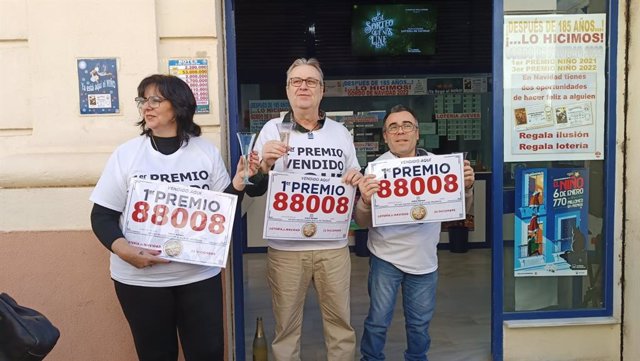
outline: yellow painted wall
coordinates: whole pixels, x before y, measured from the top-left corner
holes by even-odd
[[[628,65],[628,87],[626,95],[629,101],[626,117],[627,121],[625,158],[626,170],[625,178],[628,185],[625,191],[625,201],[624,238],[624,248],[625,252],[624,263],[625,272],[624,279],[624,354],[624,360],[640,360],[640,310],[638,306],[640,302],[640,263],[637,258],[640,253],[640,189],[637,185],[640,178],[640,163],[638,159],[640,152],[640,90],[638,86],[640,82],[640,2],[629,0],[630,6],[630,21],[629,25],[630,43]],[[623,114],[621,109],[618,114]],[[619,96],[625,96],[619,92]]]
[[[227,116],[222,4],[220,0],[112,0],[105,6],[104,0],[0,0],[0,202],[0,291],[10,292],[21,302],[46,312],[63,331],[60,343],[48,360],[134,360],[128,329],[108,281],[107,253],[89,232],[88,216],[91,206],[88,196],[108,156],[117,145],[137,135],[137,111],[133,101],[136,85],[145,75],[167,71],[167,59],[177,57],[204,57],[209,59],[211,114],[196,116],[196,121],[204,127],[205,135],[221,147],[223,154],[228,155],[226,130]],[[624,354],[627,361],[640,358],[640,316],[636,305],[640,299],[640,275],[634,255],[640,254],[640,203],[634,201],[640,198],[637,187],[622,188],[625,138],[624,130],[625,2],[620,2],[618,68],[618,127],[616,223],[614,229],[614,319],[624,318]],[[618,360],[620,352],[620,324],[516,328],[504,327],[505,360]],[[117,57],[121,114],[104,116],[79,116],[76,58]],[[640,150],[636,137],[640,132],[640,106],[635,85],[640,83],[640,44],[631,41],[630,56],[626,156],[631,157],[626,168],[627,181],[631,184],[640,176],[638,162],[632,159]],[[639,2],[631,1],[631,39],[639,33]],[[620,306],[623,299],[621,284],[623,255],[625,260],[625,307]],[[627,198],[625,220],[622,211],[623,195]]]
[[[225,158],[228,153],[225,134],[227,122],[223,18],[222,0],[115,0],[106,2],[94,0],[0,0],[0,205],[0,292],[8,292],[21,303],[43,311],[60,329],[62,334],[59,343],[47,360],[54,361],[136,360],[130,332],[114,293],[108,270],[108,251],[98,242],[90,231],[89,215],[92,204],[88,199],[110,153],[120,144],[138,135],[138,114],[134,101],[137,84],[145,77],[154,73],[168,73],[168,58],[205,58],[209,60],[209,86],[210,114],[196,115],[196,122],[203,126],[203,134],[219,146]],[[77,63],[78,58],[117,58],[120,114],[82,117],[79,113]],[[229,331],[226,345],[233,345]]]
[[[618,324],[607,324],[605,325],[567,326],[547,327],[513,328],[505,327],[504,356],[504,361],[620,361],[619,350],[620,329]]]

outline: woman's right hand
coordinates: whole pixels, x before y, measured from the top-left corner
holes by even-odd
[[[143,249],[130,245],[126,239],[122,238],[118,238],[111,246],[112,252],[128,263],[137,268],[151,267],[155,264],[170,263],[170,261],[156,256],[162,253],[158,250]]]
[[[281,157],[285,155],[288,151],[288,147],[286,143],[276,140],[272,140],[265,143],[262,150],[262,162],[260,163],[261,167],[262,173],[267,174],[275,162]]]

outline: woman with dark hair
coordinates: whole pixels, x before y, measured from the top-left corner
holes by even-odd
[[[94,203],[91,215],[92,228],[98,238],[111,253],[110,268],[117,296],[130,326],[139,359],[145,361],[176,361],[178,354],[178,333],[186,361],[224,360],[222,289],[220,268],[169,261],[159,257],[160,251],[139,248],[128,243],[120,227],[130,180],[136,177],[167,182],[175,182],[194,187],[235,194],[241,198],[243,194],[244,158],[238,163],[238,171],[231,182],[220,154],[215,145],[201,137],[201,128],[192,120],[196,109],[196,100],[188,85],[179,78],[168,75],[152,75],[140,81],[136,102],[142,119],[137,123],[142,129],[141,136],[120,145],[111,156],[90,198]],[[250,156],[249,176],[255,175],[259,166],[257,152]]]

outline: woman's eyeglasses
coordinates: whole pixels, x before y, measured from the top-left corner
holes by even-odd
[[[151,96],[147,98],[141,97],[136,97],[135,100],[136,103],[138,108],[141,109],[144,105],[144,104],[148,102],[149,107],[153,109],[158,108],[162,102],[167,100],[163,98],[158,96]]]
[[[406,122],[401,125],[395,124],[389,125],[385,130],[385,131],[391,134],[397,134],[400,130],[401,128],[404,133],[409,133],[414,131],[418,127],[412,123]]]
[[[295,77],[289,79],[289,84],[294,87],[298,87],[302,86],[302,83],[305,82],[308,88],[314,88],[323,83],[319,80],[314,78],[307,78],[305,79],[297,77]]]

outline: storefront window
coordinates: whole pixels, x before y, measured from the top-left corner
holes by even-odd
[[[607,145],[606,89],[607,14],[605,1],[543,1],[537,2],[505,0],[503,52],[504,82],[504,169],[503,180],[505,189],[504,254],[504,312],[587,310],[604,308],[605,252],[605,179],[604,169],[609,156],[605,150]]]
[[[372,161],[388,150],[382,138],[382,120],[387,110],[398,104],[409,106],[417,112],[420,129],[419,146],[437,154],[445,154],[455,152],[466,152],[466,156],[477,172],[489,172],[491,168],[491,126],[492,78],[488,73],[479,74],[448,74],[444,76],[423,75],[401,76],[388,75],[381,78],[372,78],[326,79],[325,84],[326,91],[322,103],[322,107],[332,119],[342,123],[352,132],[360,164],[364,167]],[[253,131],[259,131],[264,123],[270,119],[280,116],[281,112],[288,110],[288,103],[286,99],[282,99],[284,88],[272,93],[259,92],[261,98],[252,98],[250,89],[269,88],[264,85],[247,85],[243,96],[246,107],[244,124]]]

